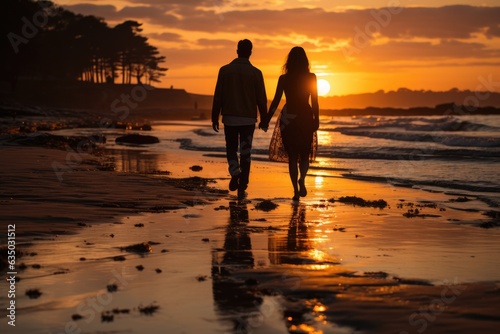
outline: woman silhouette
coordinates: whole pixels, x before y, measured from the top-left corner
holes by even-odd
[[[319,111],[316,74],[310,72],[308,59],[303,47],[293,47],[289,53],[286,62],[283,66],[283,73],[279,78],[274,98],[270,106],[267,120],[267,124],[277,109],[284,91],[286,103],[276,125],[275,134],[281,133],[281,136],[273,135],[273,141],[281,140],[288,160],[290,177],[294,190],[293,200],[297,200],[307,195],[305,184],[305,179],[309,166],[309,159],[314,160],[317,144],[316,132],[319,127]],[[274,159],[271,154],[271,160],[281,160],[278,158]],[[271,148],[276,146],[272,141]],[[300,178],[297,177],[300,169]]]

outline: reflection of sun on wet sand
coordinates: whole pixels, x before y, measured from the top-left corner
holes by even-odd
[[[169,170],[146,175],[99,168],[108,158],[84,155],[58,178],[53,169],[53,161],[68,164],[68,151],[6,144],[10,137],[0,145],[2,181],[0,204],[1,222],[16,225],[18,278],[16,299],[18,316],[16,331],[26,333],[63,332],[198,333],[353,333],[446,333],[494,332],[500,321],[496,307],[500,299],[498,283],[498,228],[482,229],[480,223],[497,221],[482,214],[487,210],[481,201],[458,194],[444,194],[343,178],[339,174],[315,175],[314,168],[306,180],[309,196],[295,205],[289,198],[289,181],[285,165],[254,161],[247,199],[241,201],[225,191],[228,181],[223,161],[179,149],[166,152]],[[140,155],[130,153],[122,164],[145,164]],[[271,210],[258,209],[265,199],[278,205]],[[4,320],[0,325],[1,332],[12,332]],[[159,166],[151,154],[146,160],[155,168]],[[1,298],[0,307],[7,308],[6,299]],[[203,169],[190,169],[193,165],[201,165]]]

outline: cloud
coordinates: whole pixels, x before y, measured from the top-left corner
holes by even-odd
[[[236,48],[236,41],[224,39],[210,39],[202,38],[204,39],[199,39],[197,42],[198,45],[202,47],[219,47],[232,48]]]
[[[477,58],[479,54],[484,59],[489,58],[491,59],[500,57],[500,50],[494,50],[487,48],[483,43],[469,43],[452,40],[442,40],[436,44],[428,42],[402,42],[398,41],[392,42],[382,45],[372,46],[364,51],[363,58],[367,60],[377,60],[382,62],[387,59],[392,60],[398,59],[427,61],[430,60]]]
[[[141,20],[147,22],[155,22],[167,26],[175,24],[177,20],[176,16],[167,13],[165,9],[158,8],[150,6],[140,6],[132,7],[126,6],[119,10],[115,6],[111,5],[78,4],[76,5],[68,5],[63,7],[73,12],[88,15],[92,15],[104,18],[108,21],[112,21],[119,22],[131,19]]]
[[[250,32],[263,34],[286,35],[292,33],[305,35],[311,38],[322,38],[333,37],[337,39],[352,38],[357,30],[380,33],[380,35],[392,38],[469,38],[474,34],[483,33],[488,29],[495,37],[500,23],[500,7],[447,6],[438,8],[399,8],[398,10],[386,8],[376,9],[352,10],[341,12],[330,12],[320,8],[298,8],[282,10],[241,10],[219,13],[209,10],[194,10],[176,22],[175,27],[190,31],[202,31],[214,33],[221,32]]]
[[[80,4],[66,7],[70,10],[114,20],[138,19],[170,28],[211,33],[226,32],[242,32],[277,36],[282,35],[299,34],[312,38],[335,39],[352,39],[359,30],[370,35],[374,33],[391,38],[452,38],[459,39],[470,38],[475,34],[482,34],[492,38],[500,36],[500,7],[477,7],[462,5],[433,8],[420,8],[416,7],[351,10],[340,12],[327,11],[321,8],[295,8],[282,10],[262,9],[245,10],[241,9],[224,12],[218,12],[213,9],[203,9],[199,6],[218,4],[224,2],[199,0],[167,2],[154,0],[138,0],[133,2],[144,4],[139,6],[126,6],[119,10],[111,5]]]
[[[148,37],[161,41],[172,42],[178,42],[183,41],[182,35],[176,33],[164,32],[162,33],[150,33],[149,32]]]
[[[232,60],[235,56],[236,42],[242,38],[250,38],[254,43],[253,62],[267,69],[268,73],[278,74],[285,57],[292,46],[301,45],[306,49],[313,63],[327,65],[331,71],[350,73],[401,71],[405,66],[410,67],[425,64],[425,68],[440,67],[443,63],[454,64],[491,64],[500,61],[500,7],[480,7],[461,5],[441,7],[411,7],[362,9],[334,11],[323,8],[303,7],[279,9],[274,5],[243,7],[246,2],[236,2],[217,0],[128,0],[127,6],[120,8],[110,5],[82,4],[65,7],[75,12],[100,16],[114,24],[131,19],[144,23],[143,35],[155,40],[151,43],[158,47],[162,55],[167,57],[166,66],[172,69],[168,76],[196,67],[195,74],[200,75],[203,70],[215,72],[219,66]],[[359,49],[352,55],[356,61],[349,61],[341,46],[346,44]],[[356,42],[361,37],[365,40],[361,48]]]
[[[433,38],[470,38],[473,34],[482,33],[486,29],[500,25],[500,7],[476,7],[460,5],[435,8],[404,8],[399,15],[392,15],[392,19],[386,29],[382,29],[381,34],[392,38],[399,37],[403,37],[410,38],[414,37]]]
[[[169,0],[168,3],[170,5],[179,5],[192,7],[207,6],[213,5],[219,3],[219,4],[223,4],[225,2],[229,2],[229,0],[224,0],[226,1],[220,0],[216,1],[212,0]],[[131,3],[136,3],[146,5],[163,5],[167,4],[165,0],[129,0],[126,2]]]
[[[167,26],[168,27],[176,24],[178,20],[176,16],[168,13],[162,8],[157,8],[149,6],[140,6],[136,7],[124,7],[119,11],[117,13],[117,17],[119,17],[123,20],[132,19],[137,19],[147,21],[158,24]]]
[[[486,33],[486,36],[490,38],[496,37],[500,37],[500,24],[495,25],[497,26],[493,26],[489,27]]]

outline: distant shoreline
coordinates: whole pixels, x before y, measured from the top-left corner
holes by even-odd
[[[10,87],[6,84],[0,85],[0,103],[3,107],[2,115],[8,107],[29,108],[82,110],[113,117],[141,117],[151,119],[172,118],[171,112],[175,114],[177,119],[209,119],[213,96],[190,93],[181,88],[157,88],[146,85],[96,84],[85,82],[73,82],[30,80],[23,80],[18,83],[15,91],[11,91]],[[328,108],[327,100],[334,101],[339,101],[347,99],[356,99],[356,95],[320,98],[320,111],[323,116],[365,116],[369,115],[396,116],[500,115],[500,94],[495,92],[482,94],[465,91],[435,92],[423,92],[404,90],[359,95],[359,100],[365,100],[369,107]],[[441,95],[450,99],[428,106],[423,100],[421,106],[397,107],[390,107],[380,106],[383,101],[382,97],[392,96],[395,104],[402,105],[401,99],[407,96],[408,104],[417,103],[412,101],[420,94],[428,94]],[[490,98],[479,101],[475,96],[487,96]],[[473,103],[474,107],[466,106],[464,102]],[[448,95],[452,93],[456,95],[453,99]],[[352,105],[361,104],[356,100]],[[342,105],[342,103],[332,105]]]
[[[362,109],[357,109],[351,108],[335,110],[322,110],[321,114],[328,116],[366,116],[370,115],[391,116],[448,116],[481,115],[500,115],[500,108],[490,107],[478,107],[473,110],[469,107],[461,105],[457,105],[453,103],[437,105],[436,107],[424,107],[402,108],[391,108],[369,107]]]

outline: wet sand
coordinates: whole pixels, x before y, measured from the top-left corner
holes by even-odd
[[[336,174],[318,175],[312,169],[306,183],[310,194],[298,203],[291,200],[290,187],[285,165],[253,161],[251,182],[245,200],[225,191],[228,181],[224,160],[216,157],[199,157],[196,152],[171,151],[172,163],[167,172],[150,175],[105,170],[112,161],[108,155],[70,157],[68,151],[36,147],[0,146],[2,186],[0,192],[0,210],[3,246],[8,224],[16,224],[17,275],[16,292],[16,327],[9,326],[4,314],[0,327],[2,333],[440,333],[495,333],[500,323],[497,307],[500,298],[498,228],[480,228],[481,224],[498,222],[483,213],[495,210],[476,198],[463,201],[459,195],[345,179]],[[8,305],[6,288],[2,288],[0,306],[5,311]],[[359,205],[371,201],[385,200],[385,208]],[[279,206],[268,211],[259,206],[265,199]],[[201,172],[190,169],[192,165],[202,165]],[[54,171],[54,163],[65,168]],[[358,198],[354,205],[345,199]]]

